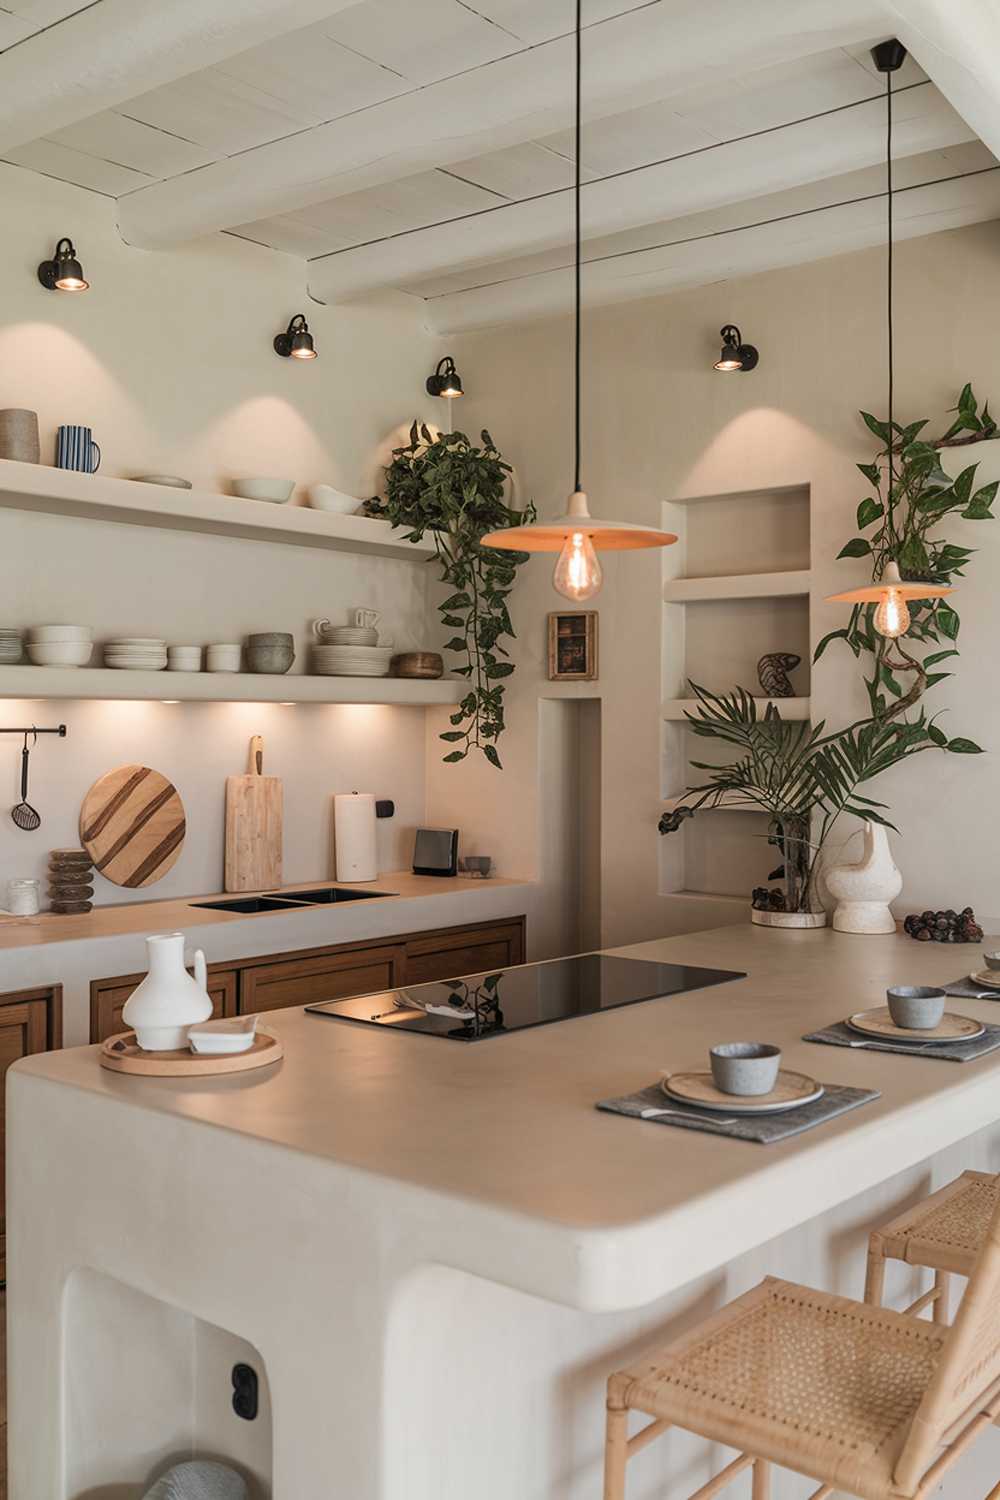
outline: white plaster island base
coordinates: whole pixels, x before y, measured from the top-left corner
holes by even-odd
[[[467,1046],[279,1011],[261,1021],[283,1039],[286,1058],[271,1072],[195,1082],[127,1078],[100,1070],[94,1048],[37,1056],[13,1067],[8,1086],[10,1500],[131,1500],[164,1462],[195,1453],[236,1463],[274,1500],[589,1500],[599,1493],[606,1374],[771,1273],[861,1297],[867,1229],[969,1167],[1000,1168],[1000,1059],[962,1065],[803,1044],[803,1033],[882,1000],[887,984],[954,979],[967,954],[892,936],[862,944],[833,932],[774,932],[745,925],[634,947],[635,956],[749,970],[748,980]],[[827,1081],[881,1088],[881,1099],[802,1136],[768,1148],[598,1113],[593,1103],[651,1081],[659,1068],[700,1064],[710,1042],[749,1036],[781,1043],[787,1064]],[[629,1496],[685,1496],[720,1466],[724,1455],[679,1434],[650,1447],[632,1466]],[[1000,1469],[1000,1433],[986,1438],[945,1480],[945,1500],[986,1492]],[[230,1368],[245,1358],[262,1374],[262,1415],[249,1425],[230,1411]],[[896,1269],[888,1300],[913,1293],[917,1273]],[[801,1500],[801,1480],[779,1475],[774,1500]],[[1000,1016],[995,1002],[961,1002],[959,1009],[988,1020]]]

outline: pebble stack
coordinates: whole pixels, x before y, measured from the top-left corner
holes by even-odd
[[[49,891],[51,911],[57,914],[73,914],[89,912],[93,905],[93,861],[85,849],[60,849],[51,851],[49,861]]]

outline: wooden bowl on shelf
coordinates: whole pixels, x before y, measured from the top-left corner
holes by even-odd
[[[391,675],[400,678],[432,680],[440,678],[443,674],[443,657],[437,653],[421,651],[401,653],[393,658],[391,664]]]

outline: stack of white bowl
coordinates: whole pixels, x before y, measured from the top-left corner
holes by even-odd
[[[217,643],[206,646],[207,668],[208,672],[223,672],[238,673],[241,668],[242,650],[239,643]]]
[[[157,638],[122,638],[107,642],[104,651],[105,664],[112,668],[128,670],[157,671],[165,670],[167,663],[167,649],[165,641]]]
[[[46,625],[30,628],[27,637],[27,651],[31,662],[37,665],[56,667],[79,667],[88,664],[92,653],[92,631],[89,626],[71,625]]]
[[[191,672],[200,672],[202,663],[202,648],[198,645],[170,645],[167,649],[168,669],[172,671]]]

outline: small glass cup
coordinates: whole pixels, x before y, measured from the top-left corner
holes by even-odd
[[[37,879],[23,878],[11,878],[7,884],[7,910],[15,915],[26,916],[38,914],[40,910],[40,883]]]

